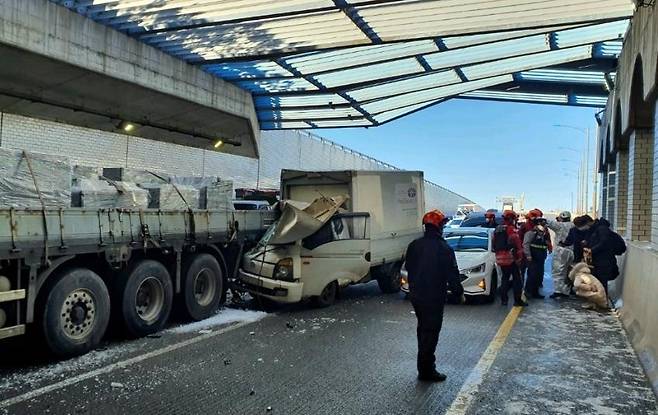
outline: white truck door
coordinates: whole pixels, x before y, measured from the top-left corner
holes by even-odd
[[[370,268],[370,243],[368,225],[368,214],[337,214],[317,232],[302,241],[301,264],[301,279],[304,285],[304,296],[311,296],[320,295],[322,291],[330,282],[337,281],[342,286],[359,281],[366,276]]]

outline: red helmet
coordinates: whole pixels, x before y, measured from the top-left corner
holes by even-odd
[[[543,217],[543,212],[540,210],[535,208],[535,209],[530,210],[526,215],[526,219],[530,220]]]
[[[518,215],[512,210],[505,210],[503,213],[503,217],[505,220],[512,221],[517,219],[518,217]]]
[[[492,209],[488,209],[485,214],[485,218],[494,219],[495,219],[495,211]]]
[[[441,211],[437,210],[433,210],[426,213],[422,220],[423,225],[429,224],[439,228],[444,225],[446,221],[446,217]]]

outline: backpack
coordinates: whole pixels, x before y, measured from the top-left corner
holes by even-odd
[[[614,255],[618,256],[624,254],[626,251],[626,244],[623,238],[617,233],[611,230],[610,231],[610,247]]]
[[[513,247],[509,240],[509,236],[506,229],[506,225],[500,225],[495,228],[493,239],[493,247],[495,252],[502,251],[508,251],[514,248]]]

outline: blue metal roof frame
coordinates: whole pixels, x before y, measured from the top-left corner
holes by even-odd
[[[493,100],[596,107],[603,107],[614,84],[617,61],[635,6],[630,0],[396,0],[51,0],[125,33],[252,92],[262,129],[284,129],[376,126],[453,98]]]

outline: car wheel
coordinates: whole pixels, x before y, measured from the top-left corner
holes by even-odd
[[[338,285],[337,281],[333,281],[326,286],[325,287],[320,295],[313,297],[312,301],[315,306],[322,308],[330,306],[334,304],[338,293]]]
[[[490,288],[490,292],[486,297],[486,302],[488,303],[492,303],[494,302],[496,297],[496,293],[498,292],[498,282],[497,273],[495,269],[494,271],[492,271]]]
[[[390,294],[396,293],[400,291],[402,282],[401,269],[401,264],[393,264],[389,266],[382,266],[380,270],[379,274],[377,278],[378,284],[380,289],[383,293]]]

